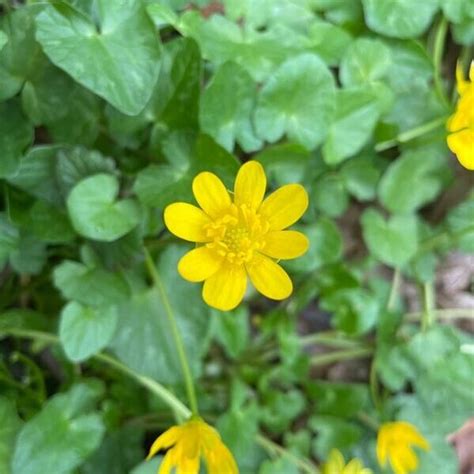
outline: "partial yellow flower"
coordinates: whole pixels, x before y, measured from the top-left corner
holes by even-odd
[[[448,135],[447,142],[448,146],[452,152],[456,155],[461,165],[470,170],[474,170],[474,60],[471,64],[469,76],[470,81],[466,80],[461,66],[458,64],[456,71],[457,85],[457,89],[460,96],[457,105],[455,113],[449,119],[447,123],[448,132],[452,132]]]
[[[330,453],[329,457],[327,461],[322,467],[322,474],[373,474],[371,469],[364,467],[361,461],[357,458],[353,459],[346,465],[343,457],[340,451],[333,449]]]
[[[305,253],[309,245],[308,239],[300,232],[285,229],[293,224],[303,215],[308,205],[308,195],[300,184],[288,184],[278,189],[265,199],[266,179],[263,167],[257,161],[249,161],[240,168],[235,181],[233,195],[227,191],[221,180],[211,172],[202,172],[194,178],[192,186],[194,195],[201,209],[191,204],[180,202],[169,205],[164,212],[165,223],[170,232],[183,239],[197,243],[197,247],[183,256],[178,265],[178,271],[183,278],[192,282],[204,282],[202,294],[206,304],[221,310],[231,310],[241,302],[246,290],[248,276],[256,289],[268,298],[279,300],[287,298],[293,290],[292,281],[276,260],[293,259]]]
[[[418,460],[416,455],[411,446],[416,446],[426,450],[430,449],[429,443],[417,430],[412,424],[406,422],[398,421],[383,424],[380,428],[378,434],[376,451],[379,464],[383,467],[389,462],[395,474],[406,474],[417,469],[418,464]]]
[[[198,417],[193,417],[184,424],[172,427],[165,432],[156,439],[150,449],[147,460],[160,451],[168,449],[160,466],[158,474],[192,474],[198,474],[200,467],[200,458],[204,459],[207,469],[207,474],[238,474],[238,467],[229,449],[224,445],[218,432]]]

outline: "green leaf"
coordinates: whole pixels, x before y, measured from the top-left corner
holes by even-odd
[[[298,468],[295,463],[282,457],[274,461],[266,460],[261,466],[257,474],[297,474],[300,472]]]
[[[456,23],[461,23],[465,22],[469,18],[474,19],[474,4],[469,0],[446,0],[441,3],[441,6],[445,15],[451,22]]]
[[[80,181],[72,190],[69,195],[67,201],[68,210],[73,226],[78,233],[88,238],[107,242],[115,240],[129,232],[140,222],[140,209],[137,203],[131,199],[116,200],[119,189],[118,179],[113,176],[105,174],[97,174]]]
[[[247,309],[243,306],[233,311],[228,312],[212,311],[212,317],[213,331],[217,340],[221,343],[223,348],[229,356],[235,359],[244,351],[249,341],[249,317]]]
[[[64,212],[44,201],[37,200],[30,209],[29,214],[29,219],[27,225],[35,236],[42,241],[48,243],[63,243],[72,241],[75,237],[75,233],[65,212]]]
[[[130,296],[130,289],[124,279],[120,274],[107,271],[99,267],[88,267],[80,263],[66,260],[54,269],[53,277],[55,286],[60,290],[65,299],[75,300],[86,305],[98,307],[112,306],[127,301]]]
[[[74,362],[80,362],[87,359],[105,347],[109,343],[113,336],[117,323],[118,317],[117,308],[114,306],[92,307],[83,305],[75,301],[67,304],[62,310],[59,331],[59,337],[67,357]]]
[[[0,103],[0,178],[13,173],[16,169],[21,155],[28,145],[32,142],[33,136],[33,128],[22,112],[19,102],[16,100],[11,100],[6,102]]]
[[[326,174],[316,181],[314,186],[312,189],[312,202],[315,207],[324,214],[331,217],[336,217],[345,212],[349,204],[349,197],[344,185],[344,182],[341,176],[336,174]]]
[[[4,32],[0,30],[0,51],[2,50],[5,45],[6,45],[8,41],[8,37]]]
[[[357,154],[370,138],[380,114],[378,99],[371,91],[361,87],[356,87],[348,89],[338,90],[336,96],[336,112],[334,120],[330,126],[328,134],[322,150],[325,162],[330,165],[334,165],[339,163],[351,156]]]
[[[428,150],[423,149],[419,151],[407,152],[403,154],[389,166],[380,182],[378,193],[381,201],[386,208],[394,213],[409,213],[417,210],[434,199],[442,189],[449,171],[445,163],[444,156],[439,159]],[[429,153],[432,159],[425,159]]]
[[[52,62],[72,76],[75,80],[105,99],[124,113],[132,115],[139,113],[145,106],[151,95],[158,76],[160,61],[160,45],[152,23],[139,0],[124,0],[118,3],[107,0],[97,0],[94,18],[86,16],[65,3],[46,6],[36,19],[37,29],[37,39]]]
[[[163,383],[177,384],[182,382],[181,369],[175,345],[170,335],[170,328],[162,299],[156,290],[151,289],[144,291],[137,291],[128,302],[120,306],[118,327],[111,346],[121,360],[136,372],[149,376]],[[158,267],[171,307],[175,315],[187,354],[192,354],[190,361],[192,371],[195,376],[200,372],[202,355],[207,345],[206,340],[210,322],[209,309],[203,302],[199,285],[184,281],[179,275],[176,269],[178,260],[183,254],[183,246],[168,246],[161,256]]]
[[[344,165],[341,170],[341,175],[344,181],[345,188],[356,198],[361,201],[368,201],[374,199],[381,172],[380,168],[377,164],[375,157],[368,154],[363,154],[358,157],[352,159],[346,163]]]
[[[16,227],[11,221],[6,214],[0,212],[0,269],[5,264],[9,257],[10,253],[17,248],[19,240],[19,231]]]
[[[440,0],[424,0],[421,2],[414,2],[411,0],[362,0],[366,22],[370,29],[383,35],[399,38],[412,38],[417,37],[423,34],[430,24],[439,7]]]
[[[10,254],[10,263],[17,273],[24,274],[36,274],[40,273],[47,260],[46,248],[45,244],[29,233],[25,230],[22,230],[16,247]]]
[[[0,17],[0,30],[3,30],[5,36],[8,40],[0,50],[0,101],[10,98],[17,94],[20,90],[26,78],[34,74],[37,67],[44,57],[41,53],[40,47],[35,40],[34,18],[30,8],[17,8],[10,14]]]
[[[231,152],[236,141],[246,153],[261,148],[261,141],[256,137],[251,120],[251,115],[253,111],[256,97],[256,85],[246,71],[240,66],[232,62],[228,62],[219,67],[201,98],[200,121],[202,130],[214,138],[218,143]]]
[[[101,392],[98,388],[83,384],[78,384],[64,394],[55,395],[45,405],[40,412],[26,423],[21,430],[17,438],[12,461],[12,474],[43,474],[49,472],[57,474],[68,474],[80,465],[100,444],[104,431],[104,427],[100,416],[91,410]]]
[[[280,66],[262,87],[258,99],[258,103],[255,115],[255,122],[258,136],[270,142],[276,142],[286,133],[289,138],[311,150],[323,141],[334,113],[335,105],[335,89],[334,80],[326,65],[316,56],[311,54],[304,54],[288,60]]]
[[[385,220],[381,214],[374,209],[367,209],[362,216],[362,227],[364,240],[369,250],[374,256],[387,265],[398,268],[402,267],[413,257],[417,250],[418,246],[418,225],[416,217],[412,216],[402,216],[398,215],[392,216],[389,220]]]
[[[472,221],[472,217],[474,214],[474,195],[471,198],[452,209],[447,216],[447,225],[452,234],[453,234],[452,239],[454,246],[462,250],[467,253],[471,253],[474,252],[474,225]]]
[[[0,428],[0,472],[7,474],[11,474],[10,465],[11,455],[15,445],[15,439],[19,430],[20,430],[22,423],[19,417],[18,417],[15,405],[12,401],[4,397],[0,397],[0,418],[2,421]]]

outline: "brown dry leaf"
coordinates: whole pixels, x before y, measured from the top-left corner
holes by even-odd
[[[448,435],[447,439],[454,447],[459,458],[460,474],[474,474],[474,418],[471,418],[457,431]]]

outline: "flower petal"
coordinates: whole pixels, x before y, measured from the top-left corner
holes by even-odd
[[[190,204],[181,202],[177,202],[166,207],[164,213],[164,221],[169,231],[180,238],[193,242],[207,242],[210,240],[207,236],[204,227],[211,222],[210,218],[200,209]]]
[[[269,258],[263,255],[256,254],[251,262],[245,266],[252,282],[256,289],[265,296],[272,299],[279,300],[285,299],[292,293],[293,287],[291,280],[288,275],[282,267]]]
[[[183,278],[192,282],[200,282],[205,280],[217,272],[222,262],[223,258],[215,252],[205,246],[201,246],[186,253],[180,260],[178,264],[178,271]]]
[[[181,430],[179,426],[173,426],[158,437],[154,442],[151,447],[148,455],[147,460],[154,456],[159,450],[166,449],[173,445],[178,441]]]
[[[448,135],[447,140],[448,146],[450,149],[457,157],[462,166],[469,170],[474,170],[474,130],[465,129],[455,133]]]
[[[309,239],[303,234],[301,232],[289,230],[284,231],[273,231],[268,233],[265,237],[265,245],[261,251],[264,254],[270,257],[278,259],[291,259],[296,258],[304,254],[307,250],[309,246]]]
[[[237,175],[234,187],[234,202],[238,205],[246,204],[251,209],[256,210],[262,202],[265,193],[266,185],[266,178],[264,170],[261,164],[256,161],[250,161],[242,165]]]
[[[201,208],[212,218],[218,217],[224,210],[230,206],[231,202],[230,196],[221,180],[214,174],[209,172],[208,172],[202,172],[195,177],[192,184],[192,187],[194,195]]]
[[[278,189],[265,199],[258,212],[269,222],[270,229],[275,230],[281,230],[295,223],[304,213],[308,206],[308,196],[304,187],[298,184],[288,184]]]
[[[203,288],[203,297],[205,302],[210,306],[223,311],[227,311],[235,308],[241,301],[245,293],[247,281],[247,277],[243,266],[232,265],[224,263],[215,274],[205,281]]]

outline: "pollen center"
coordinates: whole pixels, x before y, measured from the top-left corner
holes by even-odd
[[[233,203],[225,214],[207,226],[206,231],[212,242],[207,244],[208,248],[215,250],[218,254],[224,257],[230,263],[239,265],[251,261],[255,252],[263,247],[263,238],[268,230],[268,224],[264,222],[258,214],[244,205],[237,206]]]

